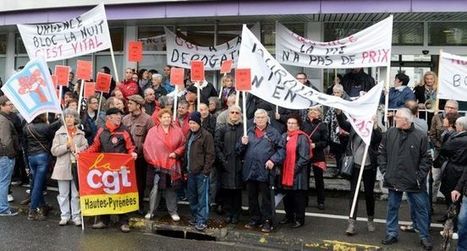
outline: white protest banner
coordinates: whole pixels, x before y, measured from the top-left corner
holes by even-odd
[[[463,57],[443,52],[440,53],[439,70],[439,78],[438,99],[452,99],[462,101],[467,101],[467,57]]]
[[[41,57],[47,61],[56,61],[79,56],[111,48],[111,41],[104,5],[101,4],[78,17],[72,18],[57,23],[53,23],[30,25],[17,24],[18,28],[30,59]]]
[[[372,123],[368,122],[375,113],[380,100],[383,84],[379,83],[367,93],[355,101],[347,101],[335,96],[327,95],[314,90],[310,87],[305,86],[299,82],[277,62],[244,24],[242,34],[242,40],[238,64],[238,68],[251,68],[251,73],[252,85],[250,93],[258,97],[276,105],[291,109],[307,109],[315,102],[317,102],[330,107],[334,107],[347,113],[354,128],[368,145],[370,141],[367,131],[371,129]]]
[[[313,41],[298,35],[288,29],[280,23],[276,23],[276,59],[282,64],[304,67],[321,68],[355,68],[366,67],[387,66],[390,61],[392,38],[393,17],[391,16],[367,28],[348,37],[333,41],[325,42]]]
[[[201,60],[204,64],[206,70],[220,70],[223,61],[231,59],[235,66],[238,59],[241,38],[237,37],[225,43],[216,46],[204,47],[193,44],[178,36],[166,28],[165,29],[166,34],[167,56],[167,64],[170,65],[188,69],[192,66],[189,64],[194,60]]]
[[[21,71],[13,75],[4,85],[1,89],[14,105],[26,121],[30,123],[37,115],[48,112],[57,113],[61,113],[61,109],[53,82],[47,65],[43,59],[34,59],[27,63]]]

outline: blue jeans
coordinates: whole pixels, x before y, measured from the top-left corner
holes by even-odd
[[[6,156],[1,156],[0,159],[0,213],[5,213],[9,211],[10,210],[8,201],[7,197],[13,171],[15,162],[15,158],[10,158]]]
[[[458,217],[458,237],[457,249],[458,251],[462,251],[467,250],[467,196],[464,195],[463,198],[461,208]]]
[[[413,213],[413,218],[419,233],[421,239],[430,239],[429,232],[429,224],[430,226],[429,217],[429,208],[427,208],[428,200],[428,195],[425,190],[421,192],[406,192],[409,204],[411,208],[411,213]],[[387,212],[386,235],[398,238],[398,232],[399,228],[398,223],[398,215],[403,193],[403,192],[396,191],[389,189]]]
[[[206,224],[209,216],[209,185],[210,187],[209,177],[204,175],[200,173],[201,174],[189,174],[188,178],[187,187],[187,193],[192,215],[195,220],[197,224]]]
[[[40,207],[45,205],[43,193],[43,189],[46,179],[48,170],[49,160],[49,153],[39,153],[34,155],[30,155],[28,158],[31,171],[33,175],[33,184],[31,187],[31,202],[30,209],[36,209]]]

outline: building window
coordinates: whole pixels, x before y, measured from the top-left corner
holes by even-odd
[[[392,45],[423,45],[424,29],[424,23],[417,23],[413,22],[409,23],[405,22],[393,22],[393,30]]]
[[[463,46],[467,45],[467,22],[429,22],[428,25],[428,34],[429,38],[428,41],[428,45],[433,46]]]

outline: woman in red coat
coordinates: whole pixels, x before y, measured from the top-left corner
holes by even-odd
[[[164,194],[168,211],[174,221],[179,221],[180,218],[177,212],[176,189],[181,185],[182,177],[180,160],[184,153],[185,137],[180,128],[172,123],[172,115],[170,110],[166,109],[161,109],[158,114],[160,124],[150,129],[143,146],[144,154],[145,159],[152,168],[148,169],[148,184],[153,184],[150,194],[150,211],[145,215],[146,219],[151,219],[154,215],[156,209],[160,200],[160,192],[164,191]]]

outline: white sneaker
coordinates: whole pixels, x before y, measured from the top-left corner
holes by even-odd
[[[153,218],[153,214],[148,213],[145,215],[145,219],[149,220]]]
[[[451,238],[453,239],[451,240],[457,240],[458,238],[458,234],[457,233],[453,233]]]
[[[82,220],[78,218],[78,219],[73,220],[74,225],[77,226],[81,226],[82,222],[80,221]]]
[[[27,189],[26,192],[28,194],[30,194],[30,189]]]
[[[176,213],[172,214],[171,215],[172,220],[176,222],[180,221],[180,216]]]
[[[8,202],[13,202],[14,201],[14,197],[10,194],[8,194]]]
[[[59,221],[59,225],[62,226],[63,226],[67,225],[68,221],[68,219],[62,219]]]

